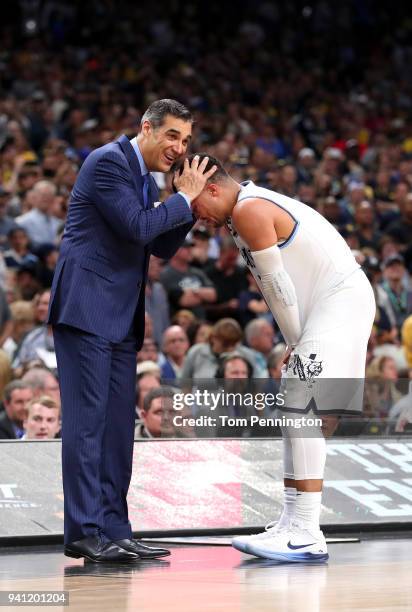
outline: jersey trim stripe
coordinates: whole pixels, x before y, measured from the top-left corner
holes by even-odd
[[[260,196],[247,196],[240,199],[239,198],[238,203],[247,199],[260,199],[265,200],[279,207],[291,217],[295,223],[295,225],[291,233],[287,239],[281,244],[278,243],[278,247],[281,248],[291,243],[295,236],[297,230],[300,223],[294,216],[291,212],[281,205],[274,201],[264,197]]]
[[[281,249],[288,245],[292,242],[296,235],[300,223],[301,222],[297,221],[290,235],[283,243],[279,244],[278,245],[279,249]]]

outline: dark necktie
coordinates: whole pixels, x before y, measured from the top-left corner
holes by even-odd
[[[150,174],[148,172],[143,178],[143,197],[144,205],[145,209],[148,209],[150,205],[149,198],[149,196]]]

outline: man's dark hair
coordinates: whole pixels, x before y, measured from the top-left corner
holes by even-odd
[[[28,233],[26,229],[22,226],[17,226],[13,227],[8,231],[7,236],[9,239],[13,238],[15,234],[19,232],[23,232],[27,237],[28,235]]]
[[[26,372],[21,380],[24,382],[25,386],[30,388],[34,391],[40,390],[42,393],[45,391],[46,381],[46,377],[52,376],[55,377],[49,369],[37,366],[33,367]]]
[[[209,157],[205,170],[206,172],[211,169],[214,164],[217,168],[213,174],[207,181],[207,183],[215,183],[224,181],[228,179],[229,175],[220,160],[204,152],[200,152],[198,153],[192,154],[187,157],[190,165],[193,159],[196,155],[200,158],[199,163],[206,157]],[[180,172],[183,168],[184,163],[184,159],[178,161],[172,170]],[[177,192],[173,181],[172,187],[175,193]]]
[[[145,121],[149,121],[155,129],[163,125],[165,117],[169,115],[187,122],[193,123],[193,117],[191,113],[184,105],[177,101],[172,99],[161,99],[153,102],[147,109],[143,115],[141,121],[141,125]]]
[[[5,401],[9,402],[12,398],[12,393],[16,390],[23,390],[30,389],[31,391],[32,387],[29,384],[21,380],[16,380],[9,383],[8,383],[4,389],[3,396]]]
[[[253,367],[249,360],[242,354],[238,352],[234,351],[229,353],[225,353],[221,358],[218,368],[214,377],[224,379],[225,377],[225,369],[228,362],[238,359],[244,362],[247,368],[248,374],[248,378],[252,378],[253,372]]]
[[[163,398],[173,398],[177,391],[174,387],[168,386],[161,386],[163,387],[154,388],[149,391],[146,395],[143,402],[143,409],[146,413],[150,410],[153,400],[160,397]]]

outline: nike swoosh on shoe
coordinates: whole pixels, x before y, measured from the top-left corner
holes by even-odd
[[[287,545],[289,549],[294,550],[296,550],[308,547],[313,545],[317,543],[315,542],[304,545],[294,545],[289,541]]]

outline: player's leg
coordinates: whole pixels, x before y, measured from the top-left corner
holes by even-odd
[[[295,514],[296,496],[296,486],[291,439],[286,432],[282,430],[283,453],[284,489],[284,503],[282,513],[279,520],[279,528],[288,528],[293,519]]]
[[[265,531],[257,534],[246,536],[238,536],[232,539],[232,546],[242,552],[249,552],[249,545],[254,542],[260,542],[271,537],[280,530],[284,530],[289,528],[294,517],[295,512],[296,492],[296,484],[294,479],[292,447],[290,438],[282,430],[283,452],[284,486],[283,497],[283,509],[279,519],[271,522],[267,525]]]
[[[326,543],[319,526],[319,521],[324,470],[326,455],[326,446],[321,427],[310,428],[305,437],[296,437],[296,430],[292,427],[285,427],[284,436],[289,439],[292,452],[293,462],[294,480],[286,479],[287,485],[296,485],[296,495],[294,507],[294,513],[287,529],[280,530],[263,540],[249,543],[247,552],[260,557],[282,561],[293,561],[297,562],[308,561],[326,561],[328,557]],[[300,419],[302,415],[289,415],[291,419]]]

